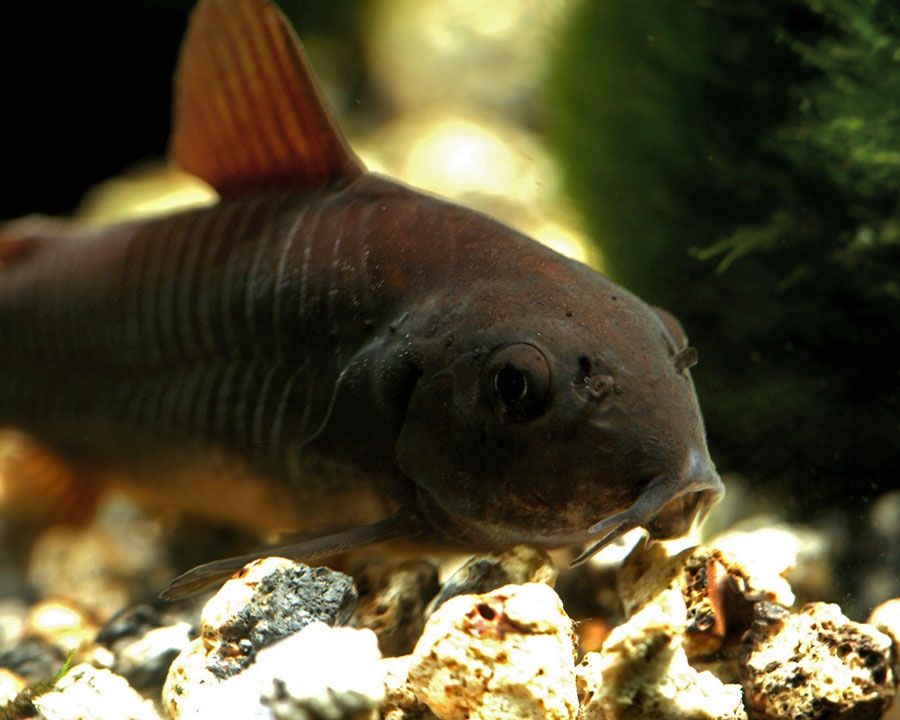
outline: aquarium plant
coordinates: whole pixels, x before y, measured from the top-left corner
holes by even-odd
[[[715,457],[723,470],[743,472],[759,484],[788,489],[800,509],[861,500],[895,485],[900,456],[900,83],[900,4],[877,0],[801,0],[738,4],[727,0],[650,0],[641,3],[581,2],[558,43],[547,84],[547,123],[565,172],[568,191],[579,204],[612,278],[680,316],[702,358],[695,372]]]

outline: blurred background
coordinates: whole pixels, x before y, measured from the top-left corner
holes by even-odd
[[[872,593],[882,597],[900,592],[900,140],[900,6],[879,0],[776,0],[766,3],[735,3],[728,0],[492,0],[280,0],[294,21],[341,124],[369,166],[485,211],[604,272],[644,298],[680,317],[702,359],[694,374],[706,418],[712,453],[733,489],[736,516],[758,507],[825,528],[851,579],[873,558],[879,568]],[[147,163],[163,158],[169,126],[171,78],[190,0],[140,0],[75,3],[56,1],[6,7],[0,46],[3,182],[0,219],[34,212],[109,215],[179,187],[202,198],[204,190],[174,180]],[[107,178],[125,173],[123,184],[84,195]]]

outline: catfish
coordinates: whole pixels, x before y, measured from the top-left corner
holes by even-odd
[[[698,357],[677,320],[586,267],[479,213],[365,170],[331,117],[294,31],[275,6],[264,0],[200,0],[191,17],[176,73],[171,160],[216,190],[216,204],[93,230],[50,219],[12,222],[0,228],[0,424],[25,431],[68,463],[81,483],[124,482],[143,498],[245,527],[307,534],[305,541],[265,551],[307,561],[390,539],[465,549],[502,548],[521,543],[550,548],[589,543],[578,562],[627,531],[640,526],[654,539],[682,535],[721,495],[724,489],[710,456],[690,370]],[[225,578],[259,553],[211,562],[176,579],[164,595],[177,599]]]

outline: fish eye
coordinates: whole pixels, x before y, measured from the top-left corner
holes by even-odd
[[[489,369],[487,383],[492,405],[501,417],[513,420],[525,420],[533,418],[543,411],[550,390],[550,367],[546,357],[537,347],[526,343],[516,343],[502,348],[495,352],[488,364]]]
[[[508,406],[521,401],[527,397],[528,389],[528,384],[526,375],[518,368],[512,365],[508,364],[498,369],[494,376],[494,386],[499,398]]]

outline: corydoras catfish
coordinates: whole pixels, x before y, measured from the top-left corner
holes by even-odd
[[[464,548],[502,547],[521,542],[549,548],[591,542],[582,558],[632,527],[644,527],[654,539],[679,535],[720,496],[723,487],[710,459],[689,366],[697,359],[678,322],[586,266],[564,257],[486,216],[366,171],[329,116],[299,42],[278,10],[266,0],[201,0],[193,13],[179,62],[171,153],[174,162],[213,186],[220,198],[216,205],[95,230],[79,230],[60,222],[19,222],[0,229],[0,423],[24,429],[77,467],[85,483],[123,476],[140,493],[243,526],[318,534],[311,540],[273,551],[305,560],[401,536]],[[209,563],[177,579],[167,594],[182,596],[239,568],[248,556]]]

